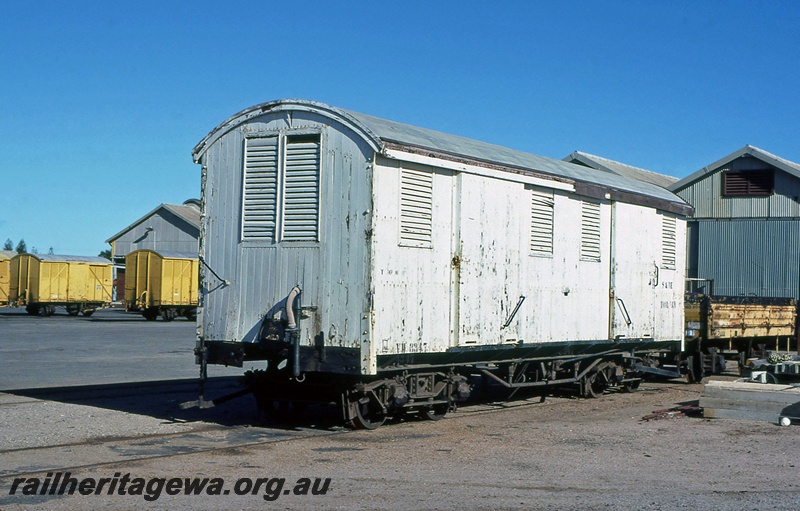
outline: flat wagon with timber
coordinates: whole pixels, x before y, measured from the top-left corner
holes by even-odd
[[[202,167],[202,211],[200,245],[202,293],[198,319],[197,361],[206,375],[207,364],[242,365],[244,361],[265,360],[263,369],[247,376],[262,405],[320,400],[340,403],[343,419],[359,427],[370,428],[399,413],[416,413],[436,420],[468,395],[473,375],[509,388],[573,385],[584,395],[594,396],[613,386],[633,389],[640,379],[633,367],[655,368],[667,358],[677,366],[683,345],[683,293],[686,202],[660,187],[557,160],[303,100],[279,100],[244,109],[216,127],[194,148],[193,157]]]
[[[690,292],[685,295],[686,345],[688,356],[687,372],[690,380],[699,381],[703,376],[723,372],[727,360],[736,360],[742,370],[747,364],[748,359],[755,357],[766,357],[768,351],[792,351],[797,349],[797,303],[795,299],[745,296],[722,296]],[[708,281],[707,287],[713,287],[713,281]]]

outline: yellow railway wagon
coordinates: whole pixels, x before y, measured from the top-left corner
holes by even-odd
[[[199,285],[198,281],[199,275],[198,254],[166,251],[157,252],[152,250],[144,249],[131,252],[126,257],[125,302],[128,311],[140,311],[147,320],[155,320],[160,314],[165,321],[170,321],[181,315],[193,322],[196,318]]]
[[[11,260],[16,254],[16,252],[2,250],[4,251],[0,251],[0,307],[8,305],[10,301],[9,299],[10,287],[10,272]]]
[[[113,265],[109,260],[98,257],[74,256],[63,255],[19,254],[11,259],[9,300],[16,306],[25,306],[28,313],[34,315],[51,316],[57,306],[65,307],[69,315],[75,316],[82,312],[84,316],[89,316],[97,309],[107,306],[112,300]]]

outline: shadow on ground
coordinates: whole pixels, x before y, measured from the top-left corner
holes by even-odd
[[[200,389],[198,379],[169,380],[82,386],[4,390],[6,394],[50,401],[96,407],[152,417],[171,422],[204,422],[227,426],[256,426],[287,429],[306,428],[328,430],[343,427],[338,403],[310,404],[299,409],[277,407],[273,410],[259,410],[253,396],[241,385],[239,376],[210,377],[205,382],[204,399],[206,403],[216,401],[209,407],[182,407],[181,404],[198,400]],[[565,399],[580,399],[574,387],[551,388],[545,392],[525,389],[516,392],[493,385],[483,387],[476,385],[473,394],[463,406],[480,405],[501,409],[523,400],[545,401],[549,397]],[[387,421],[391,423],[418,419],[414,414]],[[698,404],[694,401],[677,405]]]
[[[198,379],[154,381],[82,386],[4,390],[6,394],[50,401],[96,407],[157,418],[165,421],[184,422],[195,422],[199,421],[227,426],[261,426],[294,428],[298,426],[298,419],[273,416],[258,410],[252,394],[247,393],[208,408],[182,408],[181,404],[197,400],[199,395]],[[204,398],[209,401],[246,392],[239,382],[239,377],[214,377],[206,380]],[[322,405],[308,408],[302,419],[303,426],[328,428],[334,422],[335,412]]]

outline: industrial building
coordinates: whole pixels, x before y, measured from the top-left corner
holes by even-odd
[[[688,223],[687,277],[713,280],[713,293],[718,295],[739,296],[800,298],[800,165],[753,146],[746,146],[667,187],[694,207],[694,212]]]
[[[176,252],[197,254],[200,222],[200,202],[196,199],[190,199],[181,204],[161,204],[107,240],[110,245],[116,273],[114,285],[116,293],[115,300],[121,300],[125,287],[124,277],[126,256],[136,250],[147,249],[159,252]]]

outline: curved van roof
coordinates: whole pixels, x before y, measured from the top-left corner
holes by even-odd
[[[624,201],[627,194],[655,199],[658,206],[681,214],[689,214],[692,208],[679,197],[666,189],[650,183],[624,177],[612,172],[603,171],[468,138],[396,122],[311,101],[295,99],[283,99],[252,106],[232,116],[218,126],[199,142],[193,151],[194,160],[198,163],[206,149],[226,133],[253,118],[264,114],[285,111],[307,111],[328,117],[348,127],[361,136],[377,152],[384,155],[392,149],[517,173],[527,173],[596,186],[606,189],[621,192],[623,197],[617,199]]]

